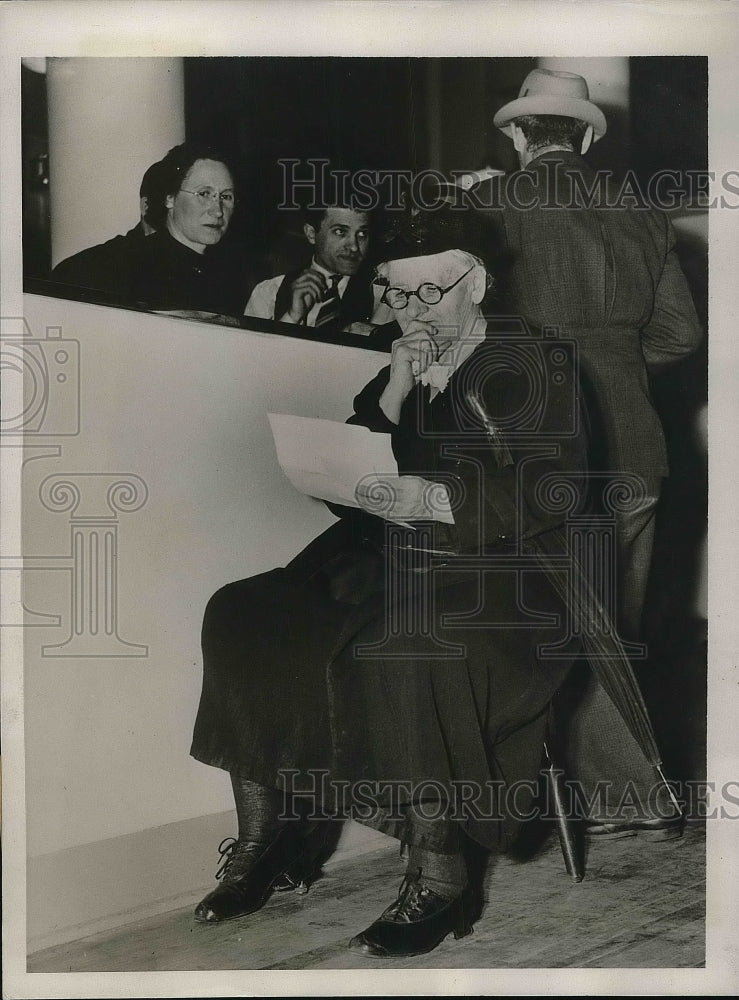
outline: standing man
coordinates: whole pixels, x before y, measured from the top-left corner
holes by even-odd
[[[512,139],[522,170],[506,179],[503,195],[493,214],[509,269],[501,283],[506,307],[537,327],[557,327],[561,336],[576,340],[591,437],[590,469],[614,477],[632,473],[637,495],[629,510],[616,511],[617,612],[621,638],[638,640],[651,557],[655,519],[662,478],[669,473],[663,429],[650,397],[647,374],[696,350],[702,335],[695,308],[675,252],[675,235],[668,217],[644,205],[633,207],[615,203],[582,157],[607,131],[604,113],[590,101],[586,79],[571,73],[536,68],[527,75],[518,97],[498,110],[493,123]],[[654,778],[640,754],[611,711],[602,692],[591,683],[571,728],[571,774],[591,789],[598,778],[609,779],[617,786],[636,781],[642,802]],[[647,811],[635,822],[593,823],[590,832],[605,835],[642,834],[662,839],[679,834],[676,822]]]
[[[315,250],[308,266],[288,274],[281,274],[261,282],[255,287],[246,306],[245,315],[316,328],[339,329],[352,333],[369,334],[374,328],[369,322],[373,312],[372,273],[362,267],[370,247],[369,214],[346,207],[335,206],[312,212],[306,212],[303,231],[307,241]]]

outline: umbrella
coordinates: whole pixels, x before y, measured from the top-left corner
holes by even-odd
[[[648,761],[655,769],[664,783],[676,808],[680,811],[680,806],[662,770],[662,760],[650,718],[634,671],[610,615],[604,606],[576,553],[568,549],[565,531],[559,526],[524,541],[524,548],[528,549],[545,572],[549,581],[581,627],[580,632],[585,654],[593,671],[634,737]],[[563,572],[562,557],[564,553],[569,564]]]
[[[647,759],[667,788],[672,801],[680,814],[681,808],[662,770],[662,760],[650,718],[635,673],[610,615],[600,598],[586,569],[570,545],[562,526],[558,526],[522,541],[522,547],[537,560],[553,587],[578,623],[585,654],[600,683],[613,703]],[[476,393],[471,391],[466,394],[467,402],[481,421],[499,468],[513,464],[513,458],[500,433]]]

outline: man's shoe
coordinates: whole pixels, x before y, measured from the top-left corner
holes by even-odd
[[[471,905],[467,890],[450,900],[436,893],[421,881],[404,878],[397,900],[387,908],[379,918],[364,931],[351,939],[348,946],[352,951],[371,957],[384,958],[409,957],[430,952],[451,932],[457,940],[473,931]]]
[[[223,883],[207,895],[197,906],[194,916],[197,921],[210,923],[223,921],[255,912],[262,907],[273,890],[275,882],[296,858],[300,849],[297,831],[289,827],[284,827],[269,845],[226,838],[218,848],[223,862],[215,877]]]
[[[659,842],[677,839],[681,837],[683,832],[684,819],[681,815],[667,819],[655,818],[646,820],[638,819],[627,821],[586,821],[585,832],[588,837],[600,840],[612,840],[638,836],[643,840],[651,842]]]

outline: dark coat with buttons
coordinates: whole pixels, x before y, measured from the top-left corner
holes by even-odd
[[[213,312],[233,316],[241,316],[246,303],[247,282],[244,263],[239,252],[232,247],[227,237],[217,245],[207,248],[203,254],[199,254],[173,238],[166,229],[147,237],[142,251],[132,265],[129,294],[132,303],[156,310],[192,310]]]
[[[517,569],[528,539],[563,523],[569,505],[560,503],[562,484],[576,495],[585,450],[568,348],[499,324],[452,376],[446,389],[431,400],[429,388],[417,386],[406,399],[398,426],[389,422],[378,404],[390,370],[385,368],[357,395],[352,421],[390,435],[399,470],[448,487],[456,523],[398,527],[356,509],[336,509],[341,518],[286,567],[225,586],[210,599],[203,625],[204,679],[191,753],[203,762],[240,773],[263,784],[315,792],[329,810],[357,806],[351,796],[342,803],[330,785],[319,790],[321,770],[332,780],[396,782],[406,806],[392,812],[384,801],[371,815],[351,813],[356,818],[389,834],[439,850],[453,850],[454,824],[419,833],[410,821],[406,802],[417,794],[434,797],[458,781],[511,784],[537,777],[548,705],[571,665],[566,650],[557,658],[542,657],[541,646],[562,639],[567,614],[544,575],[530,566],[526,574]],[[460,819],[472,836],[491,847],[507,845],[518,823],[505,804],[497,803],[497,817]],[[473,391],[505,436],[512,463],[498,458],[466,397]]]
[[[173,238],[166,229],[144,236],[139,226],[127,234],[96,247],[89,248],[57,265],[49,278],[70,291],[79,290],[81,297],[106,304],[161,311],[202,311],[240,317],[245,307],[248,284],[245,264],[240,253],[227,239],[200,254]]]

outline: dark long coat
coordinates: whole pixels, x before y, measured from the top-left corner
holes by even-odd
[[[566,614],[542,572],[519,570],[527,540],[562,523],[562,508],[547,500],[547,477],[564,476],[576,483],[585,452],[576,415],[577,393],[566,351],[518,333],[514,343],[499,328],[453,375],[446,390],[431,401],[428,388],[416,387],[405,401],[398,426],[389,422],[378,405],[390,371],[385,369],[356,397],[354,421],[391,436],[399,471],[446,484],[452,497],[455,525],[403,529],[356,510],[340,510],[344,516],[286,567],[226,586],[210,599],[203,623],[204,680],[191,752],[199,761],[239,772],[260,783],[312,793],[324,769],[332,782],[395,782],[406,786],[406,804],[417,795],[437,797],[461,780],[483,788],[497,780],[502,790],[537,777],[549,699],[568,673],[570,657],[547,658],[540,647],[562,639]],[[385,800],[370,816],[357,811],[353,793],[341,802],[334,783],[319,795],[328,808],[348,807],[353,817],[413,843],[405,815],[393,813]],[[514,464],[501,468],[464,397],[471,388],[506,433]],[[466,830],[487,846],[506,845],[517,825],[513,809],[498,801],[498,819],[465,816]],[[495,560],[511,558],[507,569]]]

